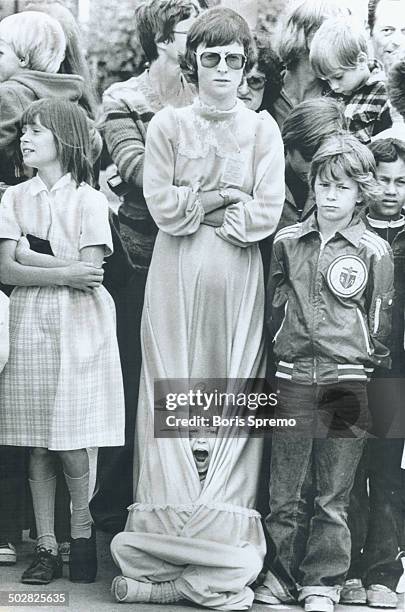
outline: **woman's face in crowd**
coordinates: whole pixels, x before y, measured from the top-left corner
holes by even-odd
[[[265,74],[258,69],[255,65],[250,72],[243,76],[241,83],[238,89],[238,98],[240,98],[250,110],[257,111],[262,104],[266,80]]]
[[[239,43],[235,42],[227,45],[210,47],[206,47],[200,43],[196,51],[197,59],[198,89],[200,93],[206,93],[212,98],[219,101],[228,98],[232,99],[237,97],[237,91],[242,79],[244,62],[244,47]]]
[[[388,72],[390,68],[400,57],[405,50],[405,6],[403,0],[380,0],[376,9],[375,22],[373,30],[372,38],[375,55],[384,65],[386,72]]]

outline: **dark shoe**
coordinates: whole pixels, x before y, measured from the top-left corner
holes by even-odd
[[[31,564],[22,575],[21,582],[25,584],[49,584],[53,579],[62,577],[62,560],[59,554],[55,555],[45,548],[41,546],[35,548],[35,555]]]
[[[97,570],[96,534],[94,525],[92,525],[91,538],[71,538],[70,545],[69,572],[70,581],[81,583],[90,583],[95,581]]]

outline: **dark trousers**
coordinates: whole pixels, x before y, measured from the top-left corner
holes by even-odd
[[[114,534],[124,530],[127,516],[127,508],[133,501],[133,461],[135,426],[142,358],[140,336],[140,329],[147,273],[134,271],[128,283],[125,287],[112,292],[116,307],[117,315],[117,332],[123,376],[125,397],[125,445],[121,447],[108,447],[99,449],[98,456],[96,490],[89,506],[97,528]]]
[[[405,383],[404,379],[391,377],[371,380],[369,391],[369,404],[373,422],[372,433],[381,437],[368,440],[364,454],[359,465],[351,495],[348,520],[352,538],[351,566],[347,578],[361,578],[366,587],[372,584],[383,584],[394,591],[403,571],[401,562],[398,558],[399,547],[403,544],[405,472],[400,468],[403,449],[403,424]]]
[[[302,598],[312,594],[325,594],[338,602],[339,588],[344,582],[350,563],[350,532],[345,518],[357,465],[362,454],[368,421],[366,384],[358,382],[350,382],[333,385],[300,385],[280,380],[279,385],[279,403],[277,416],[297,419],[297,429],[276,430],[273,436],[270,487],[270,513],[265,522],[272,545],[273,555],[270,569],[285,589],[295,596],[300,589]],[[311,508],[311,497],[303,494],[308,485],[308,475],[313,474],[314,500]],[[346,415],[347,421],[342,422],[341,414]]]

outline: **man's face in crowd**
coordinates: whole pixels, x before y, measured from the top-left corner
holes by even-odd
[[[376,58],[382,62],[387,73],[392,65],[405,51],[405,0],[380,0],[376,9],[375,22],[372,37],[374,51]]]

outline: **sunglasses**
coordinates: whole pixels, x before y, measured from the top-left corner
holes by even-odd
[[[249,88],[253,90],[258,91],[264,89],[266,82],[266,77],[264,76],[249,76],[251,77],[246,77],[246,82]]]
[[[229,68],[235,70],[239,70],[243,68],[246,62],[246,58],[243,54],[237,53],[217,52],[203,51],[195,54],[200,60],[201,65],[206,68],[212,68],[217,66],[224,57],[226,64]]]

